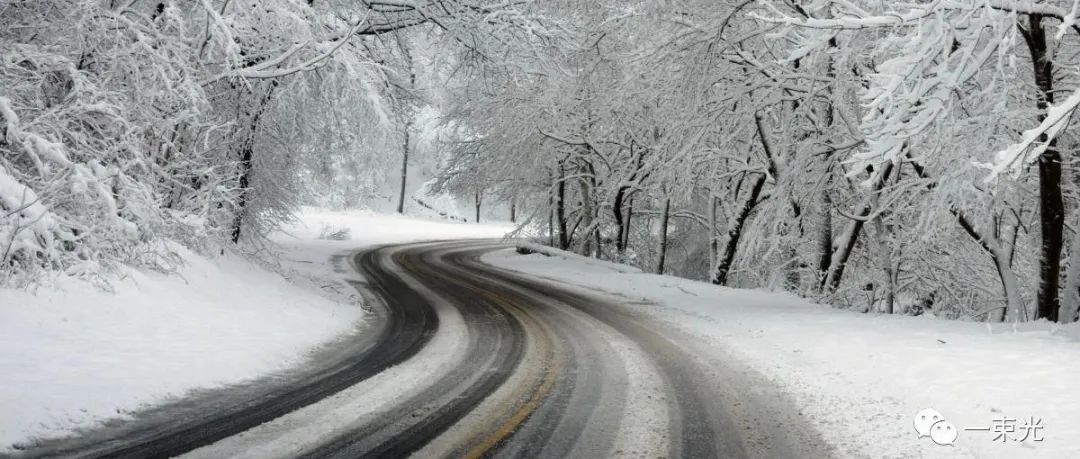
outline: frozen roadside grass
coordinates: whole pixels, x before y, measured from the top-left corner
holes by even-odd
[[[1080,372],[1080,326],[1042,322],[1016,325],[937,320],[933,318],[860,314],[817,305],[788,294],[728,288],[672,277],[647,274],[622,266],[580,257],[546,248],[531,248],[525,256],[508,249],[490,254],[483,260],[497,266],[626,297],[625,306],[673,325],[701,339],[707,345],[743,361],[789,393],[809,423],[817,428],[841,457],[1080,457],[1080,402],[1073,396]],[[918,438],[913,422],[916,413],[927,408],[936,409],[960,431],[954,446],[938,446],[929,437]],[[994,442],[996,426],[1004,418],[1016,431]],[[1023,429],[1031,417],[1041,421],[1041,429]],[[1027,441],[1015,441],[1028,433]],[[1045,439],[1033,441],[1035,434]]]

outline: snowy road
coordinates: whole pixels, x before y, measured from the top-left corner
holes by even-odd
[[[608,457],[827,457],[830,451],[770,382],[734,362],[726,361],[687,335],[637,315],[618,305],[626,299],[586,294],[480,263],[481,254],[507,247],[495,242],[446,242],[394,246],[356,255],[351,264],[364,273],[380,305],[369,330],[341,343],[316,366],[272,382],[222,391],[155,410],[133,423],[90,433],[79,439],[46,444],[25,453],[31,456],[132,457],[187,455],[191,457],[399,457],[412,453],[422,457]]]

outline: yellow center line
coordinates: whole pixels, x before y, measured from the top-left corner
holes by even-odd
[[[562,366],[561,358],[555,353],[550,351],[554,344],[550,338],[548,347],[550,355],[546,357],[550,362],[539,385],[533,392],[529,400],[522,405],[492,433],[482,439],[463,456],[466,458],[478,458],[482,457],[517,430],[539,407],[542,402],[550,393],[553,388]],[[552,334],[550,329],[541,322],[536,320],[528,313],[495,292],[478,291],[478,293],[499,304],[509,311],[513,311],[520,317],[543,329],[543,334],[549,338]]]
[[[449,275],[457,278],[458,284],[492,303],[500,306],[520,319],[524,325],[530,324],[540,330],[547,344],[544,348],[548,350],[544,359],[550,363],[545,369],[541,380],[533,391],[528,401],[524,403],[492,432],[479,440],[479,442],[465,453],[465,458],[481,458],[518,429],[539,407],[552,390],[562,367],[562,356],[553,350],[557,343],[551,338],[554,334],[548,325],[532,316],[528,311],[514,304],[512,300],[499,293],[486,290],[481,286],[470,282],[463,276]],[[429,274],[445,278],[447,273],[440,273],[428,266],[414,264],[405,256],[397,264],[414,272],[425,271]]]

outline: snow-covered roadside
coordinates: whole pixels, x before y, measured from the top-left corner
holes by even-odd
[[[506,249],[485,256],[486,263],[633,298],[627,306],[671,324],[740,359],[785,389],[841,457],[1080,457],[1080,401],[1075,396],[1080,367],[1080,326],[1061,327],[1046,323],[1020,326],[937,320],[933,318],[858,314],[824,307],[787,294],[726,288],[672,277],[645,274],[628,267],[572,256],[520,255]],[[960,430],[955,446],[939,446],[927,437],[919,438],[912,424],[916,413],[933,407]],[[1029,434],[1027,441],[995,441],[995,421],[1015,427],[1014,438]],[[1024,429],[1031,415],[1041,422],[1042,429]],[[1044,441],[1032,441],[1037,433]]]
[[[130,270],[125,279],[113,282],[114,293],[104,292],[77,279],[61,278],[30,293],[19,290],[0,290],[0,375],[0,449],[33,437],[53,437],[194,389],[237,382],[298,364],[312,348],[352,329],[362,316],[358,305],[336,302],[283,280],[281,276],[237,255],[211,259],[177,248],[185,263],[176,276]]]
[[[274,240],[284,251],[283,260],[292,268],[302,272],[309,277],[326,278],[334,275],[341,276],[340,272],[335,272],[325,260],[359,248],[388,244],[435,240],[486,238],[501,238],[513,229],[512,225],[503,223],[485,224],[461,223],[435,218],[421,218],[361,210],[340,212],[314,208],[304,208],[297,223],[272,236]],[[336,240],[319,238],[342,229],[348,230],[344,240]],[[359,277],[354,273],[346,273],[351,278]]]
[[[354,292],[342,281],[351,275],[330,262],[330,257],[372,245],[433,239],[502,236],[509,228],[504,226],[456,224],[363,212],[340,213],[305,208],[299,223],[274,236],[285,276],[237,255],[210,259],[178,248],[185,265],[173,276],[129,270],[125,279],[113,282],[114,293],[104,292],[76,279],[59,278],[34,292],[0,289],[0,414],[0,454],[19,442],[62,435],[179,396],[191,390],[233,384],[292,367],[302,362],[314,348],[356,328],[364,316]],[[324,225],[351,230],[347,240],[318,239]]]

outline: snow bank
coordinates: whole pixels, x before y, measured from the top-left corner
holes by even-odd
[[[293,239],[314,241],[320,234],[324,228],[346,228],[350,230],[350,239],[345,241],[320,241],[335,245],[353,247],[358,240],[365,245],[372,245],[432,240],[444,240],[474,238],[501,238],[513,229],[512,225],[504,223],[460,223],[434,218],[420,218],[395,214],[383,214],[367,210],[333,211],[315,208],[304,208],[298,223],[288,228],[277,239],[284,242]]]
[[[726,349],[787,390],[809,420],[837,450],[839,457],[1080,457],[1080,400],[1075,395],[1080,373],[1080,329],[1077,324],[1062,327],[1047,323],[1012,325],[936,320],[932,318],[859,314],[816,305],[787,294],[727,288],[671,277],[629,272],[622,266],[591,260],[584,264],[577,256],[562,256],[548,248],[543,254],[519,255],[507,250],[487,255],[485,262],[586,287],[615,293],[636,300],[625,305],[675,325],[719,349]],[[939,446],[926,437],[918,438],[913,426],[914,415],[924,408],[934,408],[961,430],[955,446]],[[1029,415],[1041,420],[1043,441],[994,441],[994,430],[962,430],[966,428],[992,428],[998,418],[1016,419],[1014,437],[1022,436]],[[654,304],[638,305],[639,300]]]
[[[282,254],[282,262],[303,278],[315,280],[335,279],[339,282],[317,282],[315,287],[340,297],[356,298],[354,288],[343,280],[363,280],[363,276],[347,267],[344,261],[329,262],[359,249],[391,244],[437,240],[489,238],[498,239],[513,230],[513,225],[502,223],[477,224],[452,222],[435,216],[422,217],[383,213],[367,210],[335,211],[311,207],[307,207],[302,210],[296,223],[271,236]],[[337,233],[334,239],[326,237]]]
[[[336,213],[306,208],[299,223],[273,238],[280,244],[282,275],[234,255],[212,260],[179,248],[185,265],[176,276],[130,270],[109,294],[72,278],[60,278],[35,292],[0,289],[0,446],[0,454],[14,443],[37,437],[55,437],[184,394],[193,389],[237,383],[301,364],[313,348],[355,328],[363,314],[354,292],[342,280],[351,276],[340,263],[335,266],[330,257],[373,245],[423,240],[474,237],[502,237],[510,226],[454,224],[363,212]],[[324,226],[350,229],[347,240],[320,240]]]
[[[326,299],[240,257],[229,256],[213,260],[179,249],[186,263],[177,277],[131,270],[124,279],[114,283],[115,293],[103,292],[84,282],[64,277],[33,294],[22,290],[0,290],[0,387],[0,445],[4,447],[31,437],[52,437],[183,393],[193,388],[221,386],[298,364],[311,348],[353,328],[361,316],[359,307]]]

